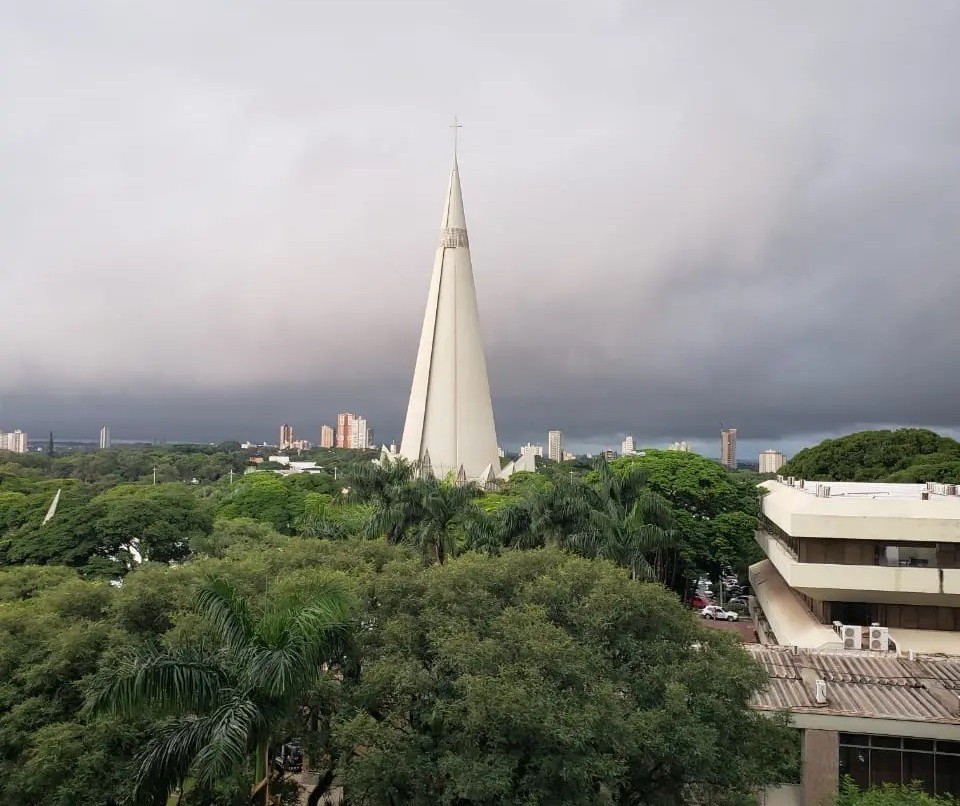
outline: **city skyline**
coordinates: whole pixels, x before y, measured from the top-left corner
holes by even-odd
[[[242,2],[225,38],[221,10],[203,1],[193,9],[190,36],[168,10],[107,9],[96,1],[55,14],[0,12],[0,65],[12,79],[0,91],[11,124],[0,135],[0,157],[11,170],[0,192],[6,292],[27,303],[7,309],[0,341],[0,423],[36,434],[94,435],[106,421],[118,437],[202,441],[272,435],[278,411],[316,440],[319,411],[363,410],[385,442],[400,441],[419,322],[401,312],[423,308],[423,266],[429,261],[452,112],[464,119],[462,166],[470,178],[471,232],[478,244],[480,314],[500,443],[518,445],[556,423],[577,453],[618,445],[627,427],[640,445],[684,440],[714,457],[716,421],[737,423],[742,457],[774,445],[788,455],[821,439],[867,428],[922,425],[956,437],[960,385],[950,327],[960,288],[951,260],[960,245],[951,211],[960,204],[960,156],[950,135],[960,100],[943,76],[960,72],[960,55],[951,43],[960,8],[945,5],[857,4],[776,9],[735,2],[696,10],[607,4],[557,11],[544,37],[541,12],[511,8],[509,31],[502,25],[504,6],[451,3],[441,18],[424,8],[385,8],[371,19],[353,4],[276,4],[268,11]],[[456,75],[441,75],[404,42],[430,28],[440,58],[456,60]],[[328,292],[346,278],[363,294],[333,305]],[[305,336],[297,321],[316,314],[324,324]],[[266,306],[280,288],[299,305]],[[470,49],[456,45],[466,24],[475,35]]]

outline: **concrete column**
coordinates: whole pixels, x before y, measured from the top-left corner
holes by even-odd
[[[838,747],[838,731],[805,729],[803,733],[802,750],[802,806],[829,806],[833,803],[838,791],[839,766]]]

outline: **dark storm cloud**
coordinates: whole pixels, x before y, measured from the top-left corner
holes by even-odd
[[[960,97],[956,92],[960,8],[954,3],[545,3],[117,3],[0,3],[0,94],[6,123],[0,130],[0,274],[5,304],[0,329],[0,426],[84,437],[108,421],[118,437],[267,438],[285,420],[309,437],[341,408],[365,411],[382,439],[399,437],[448,166],[448,119],[455,110],[464,120],[461,168],[498,428],[507,446],[560,426],[574,443],[600,446],[629,431],[652,443],[685,438],[713,442],[720,421],[739,427],[742,437],[773,445],[872,424],[960,425],[960,271]]]

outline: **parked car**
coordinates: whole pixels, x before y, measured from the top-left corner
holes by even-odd
[[[707,597],[699,593],[691,598],[691,606],[697,609],[703,609],[711,604],[711,600]]]
[[[719,620],[725,620],[731,622],[737,621],[739,617],[736,612],[725,610],[721,607],[716,605],[708,605],[701,610],[701,616],[706,619]]]
[[[736,596],[728,600],[727,605],[731,608],[738,608],[745,609],[749,606],[748,597],[740,595],[741,596]]]

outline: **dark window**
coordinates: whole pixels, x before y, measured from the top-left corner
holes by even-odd
[[[946,755],[937,754],[935,758],[936,768],[936,795],[949,794],[960,798],[960,765],[957,758]]]
[[[906,751],[902,755],[902,778],[904,785],[913,782],[920,782],[921,786],[930,794],[935,794],[934,762],[935,756],[931,753]]]
[[[907,738],[903,738],[904,750],[916,750],[929,752],[933,752],[934,748],[934,742],[930,740]]]
[[[898,784],[902,783],[901,762],[902,753],[898,750],[889,749],[871,749],[870,754],[870,786],[879,786],[885,783]]]
[[[840,746],[839,751],[839,771],[841,776],[849,775],[860,788],[867,788],[869,784],[869,765],[868,761],[870,750],[865,748]]]

